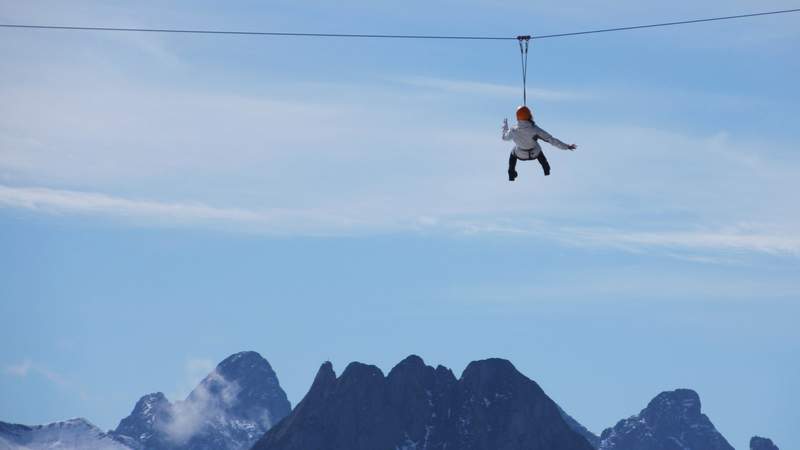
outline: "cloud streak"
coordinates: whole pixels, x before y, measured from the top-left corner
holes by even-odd
[[[33,362],[29,359],[22,361],[22,362],[6,366],[5,371],[6,374],[9,375],[22,378],[27,377],[33,368]]]
[[[623,248],[638,249],[642,248],[685,249],[700,251],[721,251],[756,252],[777,255],[782,254],[796,256],[800,255],[800,235],[790,230],[780,231],[754,230],[743,227],[729,227],[724,229],[714,230],[680,231],[630,231],[616,230],[574,229],[569,233],[570,239],[580,243],[602,246],[614,245]],[[695,261],[716,262],[717,260],[695,256]]]
[[[21,209],[48,214],[80,214],[125,220],[141,225],[168,226],[186,226],[197,225],[235,227],[240,231],[251,230],[267,233],[300,232],[304,229],[310,234],[315,229],[342,229],[357,225],[357,221],[343,217],[310,211],[275,210],[259,211],[236,208],[220,208],[198,203],[163,202],[131,199],[98,193],[42,188],[19,188],[0,185],[0,207]]]
[[[564,245],[602,247],[634,251],[661,249],[679,249],[716,252],[720,251],[753,252],[777,255],[800,255],[800,237],[796,232],[754,225],[742,225],[717,229],[675,230],[631,230],[602,227],[569,227],[541,221],[506,220],[498,221],[442,216],[422,216],[413,220],[380,217],[372,221],[325,211],[287,210],[258,210],[235,208],[220,208],[200,203],[174,203],[144,200],[135,200],[98,193],[38,188],[0,186],[0,208],[13,208],[48,214],[85,215],[101,218],[121,220],[138,226],[203,227],[238,232],[251,232],[269,235],[346,235],[358,230],[372,232],[395,232],[440,233],[479,236],[520,236],[559,242]],[[26,367],[21,365],[15,370],[19,371]],[[707,263],[715,260],[706,258]]]
[[[194,390],[207,375],[215,370],[216,365],[211,359],[205,358],[190,358],[185,361],[184,369],[185,373],[184,380],[176,386],[176,389],[171,398],[186,398],[192,390]]]
[[[61,374],[50,369],[29,359],[26,359],[20,362],[6,366],[4,371],[6,375],[22,379],[32,376],[38,376],[44,378],[52,384],[61,388],[68,388],[75,387],[73,383]],[[77,393],[83,398],[87,398],[87,393],[80,388]]]

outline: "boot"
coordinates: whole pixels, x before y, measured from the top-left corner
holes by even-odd
[[[517,178],[518,174],[515,169],[516,168],[517,158],[514,154],[513,152],[509,155],[508,170],[509,181],[513,181]]]

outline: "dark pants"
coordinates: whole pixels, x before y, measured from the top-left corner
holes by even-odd
[[[540,151],[536,159],[541,165],[543,169],[545,177],[550,174],[550,166],[543,151]],[[513,174],[516,178],[516,165],[518,159],[512,151],[509,160],[509,167],[508,169],[509,175]]]

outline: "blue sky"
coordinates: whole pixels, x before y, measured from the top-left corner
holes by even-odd
[[[798,345],[800,222],[795,196],[798,189],[798,15],[532,43],[528,95],[540,126],[580,148],[574,153],[545,148],[554,172],[545,179],[534,164],[521,164],[519,181],[509,184],[504,173],[509,146],[498,138],[500,125],[520,101],[517,42],[365,41],[52,32],[0,30],[0,315],[0,383],[0,420],[36,424],[80,415],[111,429],[143,393],[163,390],[172,400],[186,393],[205,371],[230,353],[252,348],[271,360],[294,405],[303,396],[321,362],[330,359],[339,371],[352,359],[374,363],[387,370],[410,352],[459,372],[470,360],[493,356],[506,357],[595,433],[636,412],[661,390],[687,386],[699,391],[707,413],[735,447],[743,449],[752,434],[768,435],[784,449],[800,445],[790,426],[800,421],[793,399],[800,397]],[[51,24],[338,32],[518,35],[797,7],[790,1],[618,2],[499,3],[479,0],[466,2],[239,2],[221,8],[213,2],[0,2],[1,21]]]

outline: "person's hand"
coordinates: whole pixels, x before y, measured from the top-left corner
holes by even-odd
[[[576,144],[572,144],[568,146],[568,149],[572,151],[574,151],[577,147],[577,145]]]
[[[506,117],[503,121],[503,127],[502,125],[503,130],[508,130],[508,120]]]

